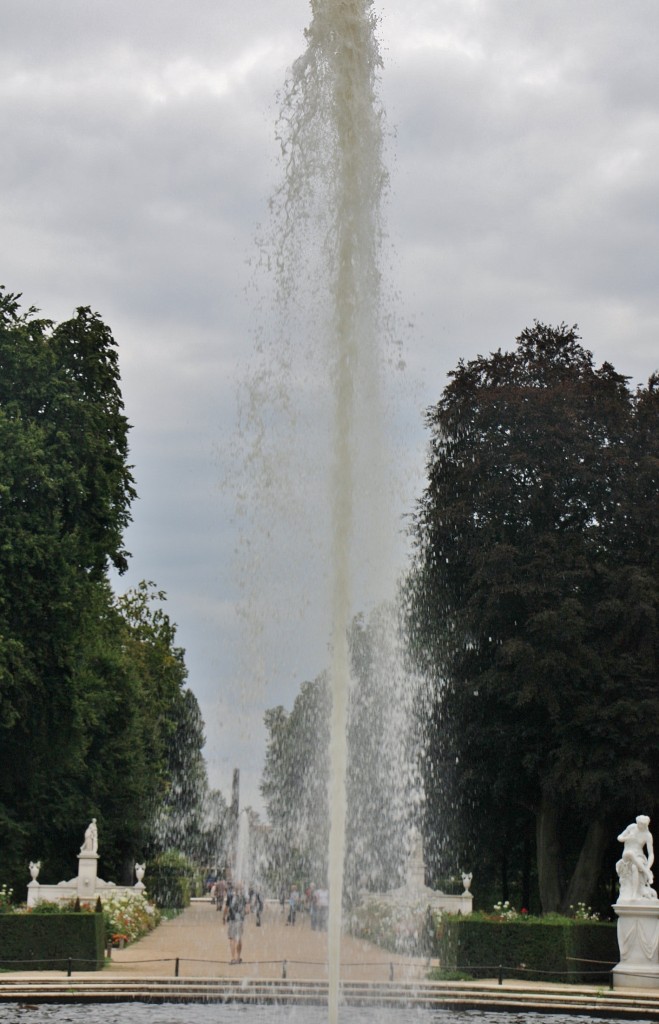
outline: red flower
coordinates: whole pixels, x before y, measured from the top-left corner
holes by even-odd
[[[529,912],[528,909],[523,907],[521,910],[521,914],[526,915],[528,915]]]

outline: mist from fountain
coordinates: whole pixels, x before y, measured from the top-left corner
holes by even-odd
[[[274,271],[273,309],[261,312],[267,324],[257,337],[255,362],[250,368],[241,408],[241,434],[247,441],[246,479],[241,482],[242,513],[247,519],[243,556],[253,593],[246,601],[249,639],[246,645],[253,660],[248,672],[251,687],[259,674],[266,675],[267,655],[257,653],[265,632],[309,603],[321,608],[330,637],[331,663],[329,918],[329,1018],[337,1022],[346,829],[351,656],[349,633],[355,612],[374,608],[393,598],[400,533],[390,442],[392,412],[387,406],[386,377],[401,357],[383,312],[381,259],[382,241],[381,208],[388,181],[384,163],[384,116],[377,95],[380,60],[372,0],[311,0],[312,20],[305,32],[307,48],[291,69],[283,93],[277,130],[285,173],[283,183],[271,200],[271,233],[260,240],[262,264]],[[299,596],[278,597],[299,568]],[[288,536],[278,545],[281,521]]]
[[[321,154],[325,167],[322,175],[328,213],[324,240],[329,303],[325,328],[329,345],[328,359],[333,399],[332,422],[330,590],[332,703],[330,741],[329,959],[329,1021],[337,1022],[345,847],[348,702],[351,668],[347,633],[354,610],[354,546],[359,508],[354,499],[364,423],[357,414],[361,404],[380,426],[378,326],[380,279],[378,256],[380,202],[385,176],[382,163],[382,124],[375,98],[375,77],[380,61],[374,33],[374,18],[369,0],[312,0],[313,17],[307,35],[307,52],[295,63],[289,83],[284,115],[290,130],[286,201],[295,205],[302,190],[309,187],[307,158]],[[375,467],[381,450],[369,445]],[[322,123],[316,120],[322,107]]]

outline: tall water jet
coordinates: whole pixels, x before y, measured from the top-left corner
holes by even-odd
[[[308,156],[296,148],[312,144],[316,160],[320,142],[325,165],[324,188],[328,202],[325,245],[327,263],[329,364],[333,395],[333,461],[330,469],[331,519],[330,577],[332,658],[331,671],[332,707],[330,737],[331,767],[330,789],[329,920],[329,1021],[338,1020],[338,1005],[346,810],[347,728],[350,663],[348,629],[354,609],[354,541],[359,532],[355,489],[364,439],[360,432],[367,427],[357,414],[361,402],[380,427],[378,384],[381,366],[378,349],[380,202],[384,177],[382,161],[382,124],[375,96],[375,75],[380,62],[375,36],[372,4],[367,0],[312,0],[313,20],[307,32],[308,49],[294,66],[288,94],[290,113],[288,200],[297,199],[298,188],[310,185],[297,174]],[[372,463],[377,464],[380,448],[366,444]],[[312,127],[321,110],[321,139]]]
[[[371,374],[376,366],[376,315],[380,284],[375,255],[377,203],[379,196],[381,171],[372,156],[381,152],[380,123],[374,116],[373,74],[375,69],[372,20],[368,15],[369,4],[337,2],[317,6],[310,34],[328,62],[338,155],[336,198],[336,273],[334,289],[334,375],[335,397],[333,490],[332,663],[332,709],[330,743],[332,776],[330,780],[329,935],[329,965],[330,1021],[338,1019],[339,971],[345,847],[348,695],[350,678],[350,658],[347,635],[353,606],[353,590],[351,573],[354,520],[353,491],[355,484],[356,404],[363,392],[364,372]]]
[[[252,870],[251,859],[250,828],[249,814],[246,808],[239,813],[237,828],[237,837],[235,855],[235,861],[233,867],[233,879],[244,883],[246,888],[251,879]]]
[[[305,591],[312,589],[317,605],[326,604],[331,630],[331,712],[329,981],[331,1022],[338,1019],[339,967],[345,838],[348,701],[350,684],[349,626],[355,611],[392,595],[396,527],[390,504],[392,490],[382,386],[386,358],[381,301],[381,202],[387,179],[383,162],[383,115],[376,95],[380,62],[372,0],[311,0],[312,20],[306,32],[307,50],[293,65],[285,89],[277,128],[286,177],[271,203],[273,237],[262,242],[263,261],[275,270],[275,299],[279,333],[271,342],[259,336],[257,365],[252,371],[243,405],[242,428],[255,440],[249,459],[255,495],[243,490],[248,514],[259,501],[271,518],[252,530],[248,554],[249,565],[259,573],[259,594],[251,603],[254,637],[263,631],[277,601],[264,606],[261,620],[255,610],[267,588],[262,575],[276,561],[273,523],[280,509],[295,540],[295,552],[280,564],[288,579],[291,563],[308,569]],[[307,558],[301,547],[310,520],[315,526]],[[301,426],[304,408],[313,410],[309,428]],[[326,603],[319,593],[323,576],[328,592]],[[254,554],[260,538],[265,547],[260,559]],[[308,469],[312,462],[316,473],[310,486]]]

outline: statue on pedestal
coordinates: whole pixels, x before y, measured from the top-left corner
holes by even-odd
[[[617,838],[623,845],[622,858],[615,864],[620,881],[619,903],[647,899],[657,900],[657,893],[652,887],[653,877],[652,866],[654,862],[653,837],[649,830],[650,818],[646,815],[639,815]]]
[[[656,891],[652,888],[654,855],[653,839],[649,829],[650,818],[646,815],[639,815],[617,838],[623,845],[622,855],[616,865],[620,883],[620,894],[613,908],[618,919],[617,935],[621,961],[613,968],[614,987],[624,987],[659,988],[659,964],[657,957],[659,946],[659,901]]]
[[[96,823],[96,818],[93,818],[91,822],[85,831],[83,843],[80,849],[80,853],[98,853],[98,831]]]

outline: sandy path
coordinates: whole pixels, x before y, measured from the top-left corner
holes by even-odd
[[[122,976],[162,977],[175,975],[175,960],[179,958],[179,977],[209,977],[282,978],[284,960],[288,979],[327,979],[327,934],[311,930],[308,915],[299,915],[295,926],[287,926],[279,904],[267,904],[261,927],[257,927],[253,915],[248,915],[245,925],[241,965],[231,965],[227,931],[221,916],[209,902],[195,903],[178,917],[162,924],[146,937],[123,950],[112,950],[112,966],[105,969]],[[341,950],[342,979],[384,981],[390,979],[390,965],[394,963],[394,976],[397,981],[425,978],[427,968],[424,960],[408,958],[382,950],[366,942],[345,935]]]

